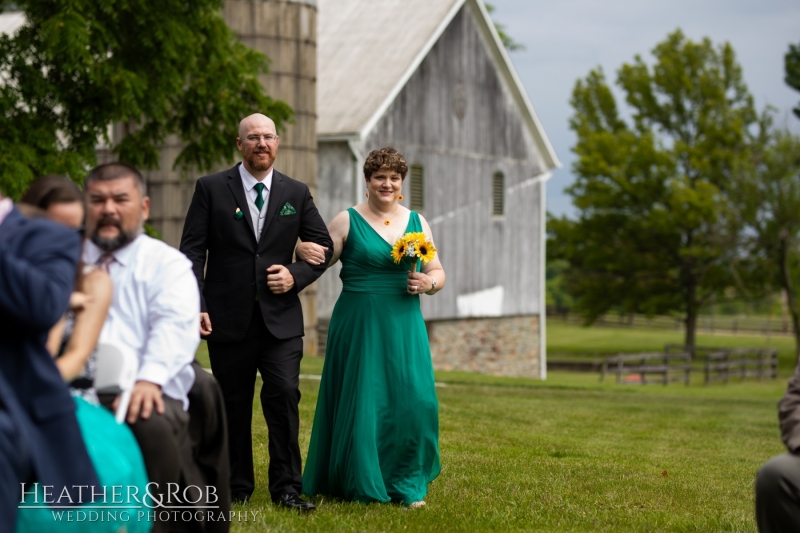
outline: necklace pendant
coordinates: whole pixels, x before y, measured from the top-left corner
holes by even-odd
[[[388,219],[384,221],[384,224],[387,226],[389,226],[391,222],[390,223],[390,219],[389,221]]]

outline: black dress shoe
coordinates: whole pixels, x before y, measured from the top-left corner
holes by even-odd
[[[299,495],[292,493],[282,495],[274,501],[279,505],[286,508],[301,511],[312,511],[316,509],[315,505],[313,503],[302,500]]]
[[[245,505],[249,503],[250,496],[248,494],[241,492],[235,492],[231,494],[231,503],[234,504]]]

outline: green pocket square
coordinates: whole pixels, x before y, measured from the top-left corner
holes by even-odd
[[[279,214],[279,216],[283,216],[296,214],[296,210],[294,208],[291,204],[287,202],[282,208]]]

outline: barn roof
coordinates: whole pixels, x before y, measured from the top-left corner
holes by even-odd
[[[378,1],[348,0],[318,0],[318,62],[317,91],[318,135],[320,140],[353,139],[363,140],[378,122],[462,7],[469,6],[489,48],[490,55],[520,110],[521,114],[549,169],[561,165],[537,117],[482,0],[384,0]]]
[[[6,34],[11,35],[16,32],[16,30],[24,24],[25,20],[24,13],[19,12],[0,13],[0,34]]]

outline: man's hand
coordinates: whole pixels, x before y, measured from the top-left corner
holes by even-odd
[[[137,381],[132,391],[128,411],[127,422],[132,425],[140,418],[147,420],[151,416],[154,406],[157,413],[162,414],[165,412],[165,406],[163,400],[160,386],[147,381]],[[114,410],[118,406],[119,397],[114,403]]]
[[[275,294],[282,294],[287,292],[293,288],[295,284],[295,281],[290,271],[284,265],[273,265],[267,269],[267,284],[269,289]]]
[[[205,312],[200,312],[200,332],[202,336],[208,336],[212,331],[212,327],[210,319],[209,314]]]

